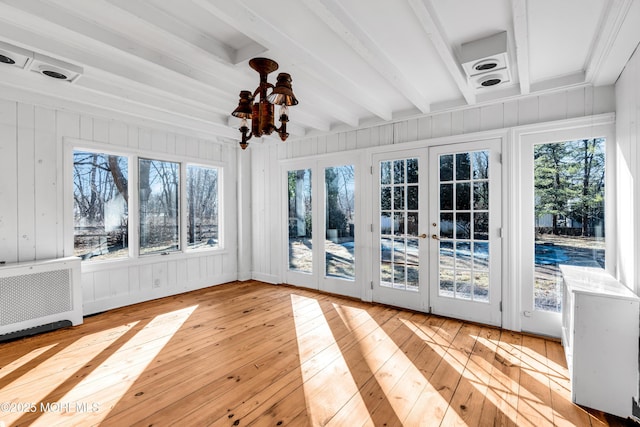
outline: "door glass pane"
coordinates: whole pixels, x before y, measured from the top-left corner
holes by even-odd
[[[441,155],[439,161],[441,167],[438,186],[440,199],[437,203],[440,208],[439,296],[483,302],[489,302],[489,263],[488,242],[489,220],[488,150],[462,153]]]
[[[534,260],[534,309],[543,311],[560,312],[562,297],[561,275],[558,268],[559,264],[600,267],[605,268],[605,215],[604,208],[605,190],[604,186],[605,170],[605,139],[595,138],[538,145],[534,147],[534,231],[535,235]]]
[[[354,222],[355,212],[354,169],[353,165],[330,167],[325,169],[325,220],[326,228],[325,251],[325,272],[326,276],[338,277],[353,280],[355,276],[354,245],[355,241],[355,226]]]
[[[179,250],[179,187],[179,163],[145,159],[139,159],[139,180],[140,254],[160,253]]]
[[[310,169],[288,171],[288,223],[289,245],[289,269],[301,272],[312,273],[312,242],[311,171]]]
[[[380,275],[381,286],[410,291],[418,291],[419,287],[418,262],[418,241],[417,237],[419,228],[418,219],[419,196],[418,177],[418,158],[380,162],[380,193],[381,197],[380,208]],[[387,179],[387,172],[393,169],[393,176],[391,180]],[[393,197],[393,202],[384,199]]]
[[[440,182],[453,181],[453,155],[449,154],[450,155],[444,155],[440,156]]]

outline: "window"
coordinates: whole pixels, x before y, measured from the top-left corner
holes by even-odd
[[[73,152],[73,182],[74,254],[85,260],[107,260],[127,258],[130,253],[142,255],[164,254],[186,250],[220,248],[220,188],[222,169],[218,167],[120,155],[76,148]],[[129,216],[129,198],[137,202],[138,215]],[[129,242],[129,225],[139,230],[139,238]],[[138,166],[137,173],[131,178],[129,174],[130,161]]]
[[[418,225],[419,214],[418,209],[418,158],[409,158],[390,161],[382,161],[380,165],[380,286],[411,291],[419,291],[419,277],[418,260],[419,256]]]
[[[187,165],[187,240],[189,249],[194,249],[206,247],[218,247],[219,241],[219,235],[218,226],[219,222],[218,199],[218,169],[193,165]]]
[[[605,138],[595,138],[536,145],[534,149],[534,199],[535,207],[534,218],[535,249],[534,292],[536,310],[561,312],[562,282],[558,264],[600,267],[605,268]]]
[[[355,278],[355,262],[354,258],[355,236],[355,214],[354,165],[349,165],[325,168],[325,217],[326,229],[325,252],[325,275],[329,276],[352,280]]]
[[[145,159],[139,159],[139,178],[140,254],[162,253],[179,250],[179,163]]]
[[[312,229],[311,169],[302,169],[300,170],[293,170],[288,172],[288,220],[289,225],[288,229],[289,239],[289,269],[307,273],[313,273]]]
[[[90,259],[110,259],[128,257],[128,161],[127,157],[101,153],[82,151],[74,151],[73,156],[74,238],[74,255],[78,256],[85,260]]]

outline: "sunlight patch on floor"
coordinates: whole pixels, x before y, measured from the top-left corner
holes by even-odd
[[[377,382],[379,388],[385,395],[388,405],[395,414],[398,420],[402,421],[410,411],[416,396],[427,386],[428,382],[422,373],[412,362],[398,346],[395,342],[377,323],[366,310],[353,307],[343,307],[343,310],[350,313],[340,317],[351,331],[354,340],[358,342],[359,352],[373,375],[373,380]],[[351,319],[356,314],[364,316],[367,322],[375,323],[375,329],[371,330],[367,328],[357,327],[349,324]],[[383,410],[380,405],[372,411]]]
[[[45,346],[35,349],[0,368],[0,379],[17,370],[21,367],[33,360],[57,345],[59,343],[55,343],[47,346]]]
[[[343,357],[338,357],[329,362],[326,369],[316,372],[304,369],[305,365],[312,362],[323,353],[330,353],[323,351],[316,355],[318,349],[325,349],[337,345],[331,328],[324,318],[324,314],[319,304],[316,300],[309,304],[310,298],[291,294],[291,302],[294,316],[298,345],[307,413],[312,425],[324,425],[345,403],[355,396],[357,400],[357,405],[352,412],[354,419],[362,424],[362,414],[367,414],[367,409],[360,395],[356,384]],[[314,331],[313,340],[303,340],[299,338],[301,334],[302,325],[307,321],[319,317],[325,320]]]
[[[59,402],[80,402],[87,403],[91,409],[95,404],[97,411],[58,413],[44,413],[38,420],[38,424],[51,426],[56,425],[69,425],[79,422],[86,424],[95,425],[101,422],[105,418],[136,380],[182,326],[198,306],[193,306],[159,315],[152,320],[65,395]]]
[[[21,404],[25,402],[33,403],[39,412],[41,401],[80,369],[134,326],[137,322],[126,325],[98,332],[79,339],[45,360],[0,390],[0,402],[15,402]],[[3,421],[10,425],[22,416],[22,411],[3,413]],[[73,357],[72,364],[67,358]],[[56,372],[53,376],[50,372]]]

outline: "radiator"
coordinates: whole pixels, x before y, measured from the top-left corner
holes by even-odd
[[[29,335],[67,325],[76,325],[82,323],[82,302],[80,268],[80,259],[75,257],[16,263],[0,265],[0,341],[7,338]]]

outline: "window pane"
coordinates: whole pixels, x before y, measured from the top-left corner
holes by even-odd
[[[407,189],[407,209],[410,210],[418,210],[419,206],[419,199],[418,201],[419,195],[418,187],[417,185],[415,186],[408,186]]]
[[[418,183],[418,161],[417,157],[412,159],[407,159],[407,183]]]
[[[470,153],[461,153],[456,155],[456,166],[455,164],[456,172],[456,180],[466,180],[470,179]]]
[[[440,210],[440,239],[453,239],[453,241],[440,241],[440,295],[453,298],[489,302],[489,271],[488,267],[489,213],[488,183],[489,169],[489,151],[479,151],[444,155],[440,156],[439,206]],[[481,239],[485,242],[475,242]]]
[[[354,245],[355,241],[355,226],[354,222],[355,212],[354,165],[325,168],[326,214],[325,271],[327,276],[338,277],[353,280],[355,276]]]
[[[387,161],[385,162],[381,162],[380,164],[380,168],[381,174],[380,183],[383,184],[387,185],[391,184],[391,162]]]
[[[405,182],[404,175],[404,166],[405,164],[404,160],[397,160],[393,162],[394,166],[394,176],[393,183],[396,184],[401,184]]]
[[[219,210],[218,187],[218,169],[191,165],[187,165],[187,240],[189,249],[218,247],[219,241],[218,214]]]
[[[380,285],[410,291],[417,291],[419,287],[419,282],[417,262],[418,258],[419,206],[419,167],[418,158],[409,158],[380,163],[381,169],[387,168],[391,165],[392,180],[390,185],[382,172],[380,182],[381,194],[380,227],[381,235],[380,248],[381,252],[380,263]]]
[[[472,153],[473,161],[473,179],[479,180],[480,179],[489,179],[489,151],[478,151]]]
[[[440,184],[440,210],[453,210],[453,184]]]
[[[140,215],[140,255],[146,254],[159,253],[179,250],[179,163],[145,159],[139,159],[139,193]]]
[[[470,199],[470,183],[456,183],[456,210],[470,210],[471,206]]]
[[[535,248],[534,297],[536,310],[560,312],[562,296],[561,276],[558,265],[562,264],[601,267],[605,267],[605,214],[604,210],[605,190],[605,139],[597,138],[538,145],[534,147],[534,197],[535,207],[534,218]]]
[[[405,197],[404,199],[405,192],[405,188],[403,187],[395,187],[394,190],[394,198],[393,209],[396,210],[404,210],[405,208]]]
[[[127,157],[80,151],[74,151],[74,255],[78,256],[85,260],[98,260],[128,257],[128,161]]]
[[[440,181],[449,181],[453,180],[453,155],[441,155],[440,158]]]
[[[289,269],[308,273],[312,273],[312,242],[311,171],[310,169],[288,171],[288,195],[289,203],[288,207],[289,231]]]

